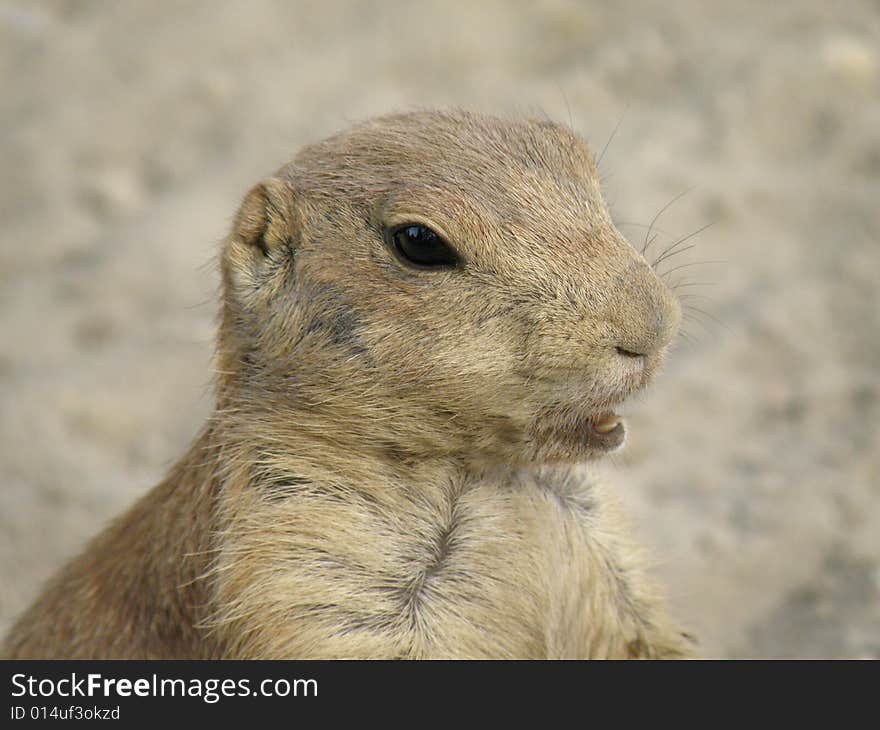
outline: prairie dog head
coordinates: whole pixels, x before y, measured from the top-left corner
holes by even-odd
[[[311,437],[353,452],[371,452],[399,459],[450,458],[472,463],[581,460],[618,448],[624,435],[612,409],[651,380],[680,321],[680,308],[668,288],[614,227],[600,193],[595,165],[584,142],[566,127],[541,120],[507,121],[460,111],[425,111],[378,118],[303,149],[293,161],[249,191],[223,251],[224,309],[220,340],[221,398],[257,423]]]

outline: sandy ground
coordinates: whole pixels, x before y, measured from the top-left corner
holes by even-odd
[[[541,112],[574,125],[599,151],[617,131],[602,160],[606,191],[622,231],[639,244],[656,212],[685,192],[660,218],[661,243],[714,224],[693,239],[699,246],[676,259],[696,307],[662,378],[629,409],[629,448],[605,467],[624,495],[679,616],[699,637],[704,655],[726,657],[878,657],[880,650],[880,8],[876,2],[526,2],[391,2],[105,3],[71,2],[0,2],[0,217],[0,633],[34,595],[42,581],[108,519],[157,481],[194,435],[211,407],[209,384],[217,276],[212,260],[242,193],[304,143],[372,114],[419,105],[459,104],[504,114]]]

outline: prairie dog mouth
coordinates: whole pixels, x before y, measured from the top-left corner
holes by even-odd
[[[587,422],[586,439],[590,446],[600,451],[612,451],[622,444],[625,434],[625,427],[622,418],[614,412],[608,411],[593,417]]]
[[[534,450],[533,458],[540,461],[579,461],[598,458],[615,451],[624,443],[626,430],[621,416],[614,411],[594,411],[592,416],[582,412],[568,413],[556,411],[545,412],[542,418],[535,423],[535,430],[531,432],[531,443]]]

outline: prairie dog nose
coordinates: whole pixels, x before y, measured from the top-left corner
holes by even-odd
[[[616,329],[614,345],[617,355],[628,358],[649,357],[656,354],[669,344],[677,332],[681,318],[681,311],[678,302],[666,286],[649,267],[645,266],[634,272],[633,280],[619,292],[620,301],[624,302],[620,315],[615,321]]]

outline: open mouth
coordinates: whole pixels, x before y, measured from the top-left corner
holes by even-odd
[[[556,460],[571,461],[578,461],[597,458],[615,451],[624,443],[626,431],[622,417],[611,410],[595,410],[593,414],[552,411],[546,412],[535,424],[536,428],[531,434],[531,443],[534,449],[533,457],[538,460],[552,461]]]
[[[589,419],[586,428],[586,439],[590,446],[600,451],[612,451],[622,444],[625,434],[625,428],[622,418],[614,412],[609,411],[597,415]]]

